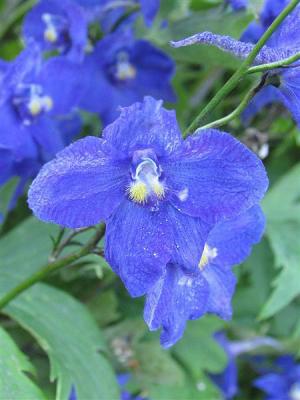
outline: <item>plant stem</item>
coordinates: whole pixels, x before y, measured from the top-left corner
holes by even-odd
[[[238,69],[215,96],[211,100],[203,110],[199,114],[185,131],[183,135],[185,137],[192,133],[199,126],[204,117],[217,107],[217,106],[237,85],[240,80],[244,75],[248,73],[248,69],[255,59],[261,49],[265,44],[270,37],[282,22],[292,11],[295,7],[299,4],[300,0],[292,0],[288,5],[274,21],[262,36],[251,52]]]
[[[300,59],[300,53],[296,53],[296,54],[288,58],[275,62],[272,63],[255,66],[249,68],[247,73],[249,74],[263,72],[270,70],[275,69],[286,67],[290,65]]]
[[[34,6],[37,0],[29,0],[22,2],[19,6],[15,8],[14,12],[10,15],[3,21],[1,21],[0,34],[0,40],[4,36],[10,27],[12,25],[28,11]]]
[[[105,230],[104,225],[100,225],[95,234],[86,245],[81,248],[81,249],[54,262],[47,264],[35,273],[26,279],[14,288],[8,292],[5,296],[0,299],[0,310],[20,294],[33,285],[38,282],[44,279],[52,273],[66,266],[91,253],[94,249],[97,244],[102,238],[104,236]]]
[[[235,110],[226,116],[210,123],[199,128],[194,132],[196,133],[203,129],[213,128],[218,127],[224,125],[235,118],[239,116],[244,110],[250,101],[258,92],[265,84],[267,76],[266,74],[265,74],[257,85],[256,85],[249,91]]]

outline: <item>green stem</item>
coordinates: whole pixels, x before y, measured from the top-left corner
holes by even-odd
[[[300,59],[300,53],[296,53],[296,54],[288,58],[275,62],[267,64],[264,64],[256,66],[250,67],[248,70],[248,74],[264,72],[269,70],[281,68],[286,67],[292,64],[298,60]]]
[[[86,245],[79,250],[61,259],[43,266],[42,268],[32,275],[26,279],[14,288],[8,292],[5,296],[0,299],[0,310],[2,309],[15,298],[24,291],[38,282],[44,279],[51,274],[56,271],[68,265],[89,254],[95,247],[104,235],[105,231],[104,225],[101,225],[94,236],[88,241]]]
[[[266,80],[266,75],[264,75],[258,84],[253,87],[246,95],[236,109],[232,112],[226,116],[217,120],[214,121],[197,129],[195,133],[203,129],[214,128],[227,124],[228,122],[241,115],[241,114],[249,103],[250,101],[258,92],[265,84]]]
[[[15,8],[14,12],[10,15],[3,21],[1,21],[0,34],[0,39],[4,36],[11,26],[12,25],[32,8],[35,4],[37,0],[29,0],[22,2],[19,6]]]
[[[203,110],[199,114],[185,131],[183,135],[185,137],[187,136],[197,129],[204,117],[217,107],[220,102],[235,88],[240,80],[248,71],[248,69],[255,59],[261,49],[265,44],[270,37],[282,22],[292,11],[295,7],[299,4],[300,0],[292,0],[288,5],[282,12],[274,21],[262,36],[251,52],[238,69],[215,96],[211,100]]]

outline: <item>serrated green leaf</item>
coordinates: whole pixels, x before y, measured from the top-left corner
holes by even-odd
[[[279,180],[270,191],[267,195],[263,203],[263,208],[267,218],[267,235],[274,253],[275,259],[275,265],[282,270],[273,283],[274,290],[264,307],[259,318],[269,318],[292,301],[300,292],[300,238],[299,234],[300,228],[300,165],[298,164]]]
[[[44,400],[45,397],[41,391],[29,378],[24,372],[34,372],[33,367],[23,353],[18,348],[7,332],[0,328],[0,399],[7,400],[16,400],[25,399]]]
[[[66,293],[62,291],[44,284],[37,284],[18,297],[4,309],[5,313],[15,320],[33,335],[49,357],[51,366],[51,380],[57,380],[57,400],[67,400],[71,387],[75,386],[78,399],[83,400],[118,399],[118,388],[112,368],[102,352],[106,350],[106,346],[100,331],[89,313],[85,307]]]

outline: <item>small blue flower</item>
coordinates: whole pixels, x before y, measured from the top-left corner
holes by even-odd
[[[269,372],[258,378],[254,382],[254,386],[264,391],[266,395],[265,400],[299,400],[300,396],[300,364],[296,364],[296,363],[292,356],[286,355],[278,358],[275,362],[273,368]]]
[[[20,193],[29,177],[35,176],[41,165],[53,157],[57,151],[64,147],[63,130],[59,129],[59,124],[55,117],[61,115],[70,113],[78,101],[80,93],[76,82],[78,70],[76,65],[74,65],[67,60],[59,57],[53,58],[43,63],[39,49],[33,44],[25,50],[13,61],[5,64],[5,68],[2,72],[2,82],[0,96],[0,116],[2,125],[0,139],[0,149],[1,163],[4,162],[4,168],[1,168],[0,177],[0,185],[13,176],[21,176],[21,182],[16,192]]]
[[[225,0],[231,5],[234,10],[238,11],[246,8],[248,4],[248,0]]]
[[[113,123],[104,129],[102,138],[88,137],[76,142],[58,154],[56,159],[44,166],[29,190],[29,204],[38,218],[73,228],[77,228],[96,224],[103,220],[107,222],[106,247],[105,251],[107,259],[116,273],[121,277],[132,296],[142,296],[166,273],[165,265],[174,259],[188,269],[196,271],[210,228],[220,220],[240,214],[259,202],[265,193],[268,183],[263,164],[252,152],[228,134],[214,130],[206,130],[183,141],[174,112],[162,109],[162,102],[146,96],[143,103],[136,103],[129,107],[122,109],[120,117]],[[212,300],[209,307],[215,307]]]
[[[217,224],[209,234],[204,247],[202,255],[193,269],[189,268],[185,265],[173,262],[168,264],[162,276],[147,294],[144,317],[151,331],[162,327],[161,342],[162,346],[167,347],[171,346],[182,336],[188,319],[197,319],[205,313],[213,313],[224,319],[230,319],[232,314],[231,300],[235,287],[236,279],[231,269],[233,265],[238,264],[245,260],[249,254],[253,245],[259,241],[264,229],[264,217],[259,207],[255,206],[234,219]]]
[[[278,88],[272,85],[272,89],[263,89],[264,93],[258,95],[258,104],[252,103],[252,107],[246,115],[246,119],[250,119],[255,110],[273,100],[281,101],[290,111],[298,125],[300,125],[300,71],[299,62],[296,62],[287,68],[283,68],[270,72],[270,75],[278,75],[280,82]],[[261,50],[255,60],[255,64],[263,64],[282,60],[300,52],[300,36],[299,32],[300,12],[300,4],[295,9],[284,21],[270,39],[267,44]],[[176,47],[185,46],[195,43],[200,43],[213,45],[238,57],[243,58],[247,57],[253,49],[254,44],[239,41],[227,36],[217,35],[210,32],[203,32],[178,42],[171,43]],[[254,97],[253,102],[257,101]]]
[[[84,64],[85,74],[85,83],[86,91],[82,98],[81,107],[92,112],[96,112],[101,115],[104,126],[113,121],[119,114],[119,107],[127,106],[137,101],[141,101],[145,94],[168,101],[175,101],[175,96],[170,83],[173,76],[175,67],[173,61],[164,53],[145,40],[136,40],[130,30],[120,32],[116,32],[107,36],[102,40],[96,44],[95,48],[92,54],[87,56]]]
[[[27,13],[24,21],[23,32],[23,36],[26,42],[30,42],[34,39],[39,44],[44,51],[56,50],[60,53],[66,55],[74,61],[81,61],[84,55],[87,44],[88,32],[87,18],[83,9],[72,0],[42,0]]]

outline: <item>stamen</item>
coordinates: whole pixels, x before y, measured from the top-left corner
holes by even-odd
[[[201,270],[202,270],[218,255],[218,251],[217,248],[212,248],[205,244],[202,255],[200,261],[198,265]]]
[[[49,42],[51,43],[55,43],[58,39],[58,34],[54,26],[50,25],[45,29],[44,34],[44,39]]]
[[[146,184],[140,181],[132,183],[128,190],[130,199],[135,202],[142,204],[145,203],[145,202],[147,198],[147,188]]]
[[[41,99],[37,96],[31,99],[28,105],[28,109],[30,113],[32,116],[36,116],[40,114],[42,110],[42,106]]]

